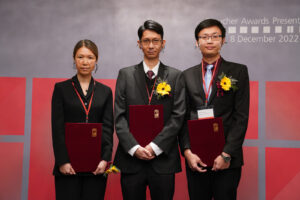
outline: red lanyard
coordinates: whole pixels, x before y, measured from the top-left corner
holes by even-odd
[[[86,107],[81,97],[76,88],[74,84],[74,82],[72,82],[72,84],[76,93],[78,97],[81,102],[86,114],[86,123],[88,123],[88,116],[91,106],[94,94],[94,90],[93,89],[93,93],[92,93],[88,108],[88,110]],[[95,86],[95,81],[94,83],[94,88]]]
[[[203,84],[205,95],[205,103],[207,106],[209,93],[210,92],[213,81],[215,74],[217,66],[219,59],[218,59],[215,64],[214,67],[212,78],[209,84],[208,92],[206,88],[206,87],[204,71],[204,62],[202,59],[202,76]]]
[[[148,87],[146,83],[146,87],[148,96],[148,105],[150,105],[152,98],[154,90],[155,85],[157,78],[157,76],[156,76],[153,87],[151,92],[151,96],[149,93]]]

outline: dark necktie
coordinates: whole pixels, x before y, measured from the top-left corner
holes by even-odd
[[[154,74],[154,72],[150,70],[146,73],[147,75],[147,76],[151,81]]]

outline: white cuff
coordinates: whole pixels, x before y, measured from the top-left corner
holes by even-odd
[[[156,145],[155,143],[151,142],[150,145],[156,156],[159,156],[162,152],[163,154],[163,150]]]
[[[131,148],[128,152],[131,156],[134,156],[134,154],[136,151],[140,146],[141,145],[135,145],[135,146]]]

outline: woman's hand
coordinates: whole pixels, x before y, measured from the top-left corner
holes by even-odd
[[[76,173],[74,169],[72,167],[70,163],[66,163],[62,165],[59,167],[59,170],[62,174],[67,175],[75,175]]]
[[[104,160],[100,161],[100,162],[97,167],[97,168],[93,173],[94,175],[103,174],[105,171],[107,165],[107,161]]]

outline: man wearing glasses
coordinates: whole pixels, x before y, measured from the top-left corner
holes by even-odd
[[[158,23],[148,19],[138,30],[139,39],[137,42],[144,55],[144,60],[139,64],[121,69],[118,76],[117,80],[115,96],[115,125],[119,143],[115,157],[114,164],[120,168],[121,172],[121,180],[122,192],[124,200],[141,200],[146,199],[146,189],[149,185],[151,199],[158,200],[168,200],[173,199],[174,189],[175,173],[181,172],[180,156],[178,148],[177,136],[183,122],[185,110],[185,97],[184,80],[180,71],[165,65],[160,61],[159,56],[161,51],[164,47],[166,42],[163,38],[163,27]],[[153,140],[144,146],[139,143],[130,130],[129,109],[136,105],[163,105],[163,113],[154,113],[155,118],[163,115],[163,127]],[[145,130],[153,127],[144,127]]]
[[[202,63],[183,71],[186,88],[186,94],[187,98],[186,103],[186,118],[179,138],[181,150],[186,158],[186,171],[188,182],[189,195],[191,200],[197,199],[212,200],[231,200],[236,199],[237,188],[241,177],[241,167],[243,164],[243,156],[242,145],[244,140],[248,122],[249,108],[249,80],[247,66],[227,61],[221,57],[220,52],[225,40],[226,31],[222,24],[218,20],[212,19],[203,20],[196,28],[195,33],[196,44],[202,54]],[[221,117],[223,122],[225,141],[224,147],[220,155],[215,158],[212,166],[209,168],[197,154],[191,150],[187,120],[201,119],[199,113],[207,113],[207,110],[211,110],[212,116],[208,117]]]

